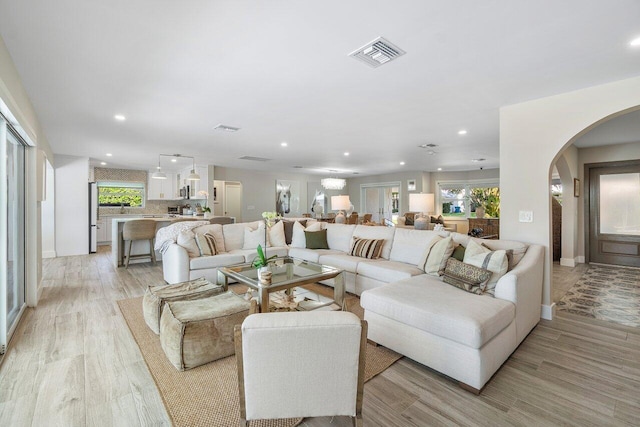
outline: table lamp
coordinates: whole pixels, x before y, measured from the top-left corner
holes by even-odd
[[[335,223],[346,223],[346,218],[344,212],[350,208],[351,204],[350,200],[348,195],[341,195],[337,196],[331,196],[331,210],[339,210],[335,218]]]
[[[414,220],[414,228],[424,230],[428,229],[428,218],[423,214],[428,214],[433,212],[435,207],[434,197],[434,193],[413,193],[409,195],[409,210],[415,212],[419,213]]]

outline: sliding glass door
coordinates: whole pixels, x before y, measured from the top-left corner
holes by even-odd
[[[0,155],[3,159],[0,163],[0,177],[5,177],[0,186],[0,231],[0,236],[4,237],[0,251],[0,310],[0,351],[4,348],[10,338],[25,304],[25,147],[3,118],[0,116]]]

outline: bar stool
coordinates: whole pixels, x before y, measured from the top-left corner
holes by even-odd
[[[125,262],[125,268],[128,268],[129,264],[131,258],[150,257],[153,264],[156,264],[154,245],[157,221],[141,219],[139,220],[131,220],[124,223],[123,232],[123,239],[125,242],[129,241],[128,249]],[[149,240],[150,252],[146,254],[141,254],[131,255],[131,248],[134,240]]]

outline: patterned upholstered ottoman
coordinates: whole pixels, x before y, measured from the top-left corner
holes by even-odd
[[[182,371],[193,368],[230,355],[235,353],[233,338],[234,334],[234,326],[243,322],[250,312],[251,304],[233,292],[229,291],[218,295],[202,299],[167,302],[162,313],[160,325],[160,339],[161,345],[168,359],[178,370]]]
[[[204,278],[200,278],[195,280],[169,285],[148,286],[143,299],[143,310],[145,321],[151,330],[157,334],[160,332],[160,319],[165,302],[184,300],[191,300],[209,297],[223,292],[223,287],[216,284],[213,284]]]

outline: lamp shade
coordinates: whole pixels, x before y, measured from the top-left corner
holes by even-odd
[[[200,180],[200,175],[196,173],[194,169],[192,169],[190,174],[187,179],[190,181],[196,181]]]
[[[413,193],[409,195],[409,210],[413,212],[428,213],[432,213],[435,209],[434,194],[432,193]]]
[[[348,195],[341,195],[337,196],[331,196],[331,209],[334,210],[346,210],[350,209],[351,203]]]
[[[152,174],[152,178],[155,179],[167,179],[167,175],[159,170]]]

